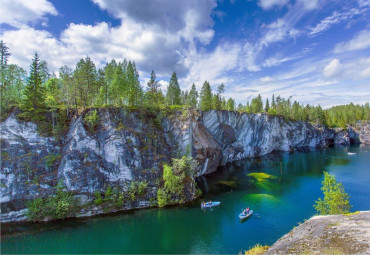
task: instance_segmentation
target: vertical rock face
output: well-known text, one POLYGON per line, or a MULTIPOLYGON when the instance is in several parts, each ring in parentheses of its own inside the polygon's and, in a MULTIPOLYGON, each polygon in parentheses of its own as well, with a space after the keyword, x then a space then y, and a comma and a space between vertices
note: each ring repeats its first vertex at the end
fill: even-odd
POLYGON ((321 147, 330 145, 334 137, 335 131, 325 128, 317 128, 306 122, 286 121, 281 117, 262 114, 241 114, 236 112, 222 111, 204 111, 199 121, 210 135, 207 139, 209 144, 211 139, 219 145, 220 151, 222 155, 222 159, 218 158, 213 161, 210 157, 207 163, 210 164, 202 174, 207 173, 214 172, 218 165, 223 165, 229 162, 255 156, 264 155, 274 151, 282 150, 287 151, 294 150, 300 147, 321 147), (211 165, 209 160, 216 162, 211 165))
POLYGON ((24 217, 15 213, 25 208, 25 201, 41 196, 46 196, 52 193, 57 174, 56 167, 60 158, 58 153, 60 148, 53 138, 40 137, 37 132, 37 126, 33 123, 20 123, 12 113, 5 121, 1 123, 1 161, 0 184, 1 208, 1 221, 10 221, 14 219, 24 219, 24 217))
MULTIPOLYGON (((287 122, 281 117, 262 114, 243 114, 225 111, 211 111, 203 112, 191 110, 163 115, 163 113, 148 113, 115 108, 111 109, 98 109, 99 123, 93 130, 84 120, 85 113, 72 120, 67 134, 58 141, 53 138, 40 136, 37 132, 37 125, 29 122, 20 122, 13 113, 1 125, 1 171, 0 175, 1 207, 1 222, 25 220, 26 202, 38 197, 46 197, 55 193, 55 185, 62 180, 67 189, 73 193, 82 205, 92 203, 94 192, 104 193, 108 186, 117 187, 127 193, 131 183, 145 181, 148 185, 145 195, 124 205, 120 210, 148 206, 155 201, 158 187, 162 177, 162 164, 170 162, 172 158, 190 155, 198 161, 199 166, 195 177, 216 171, 217 167, 236 160, 267 154, 275 150, 283 150, 288 151, 307 146, 320 147, 336 143, 346 143, 344 137, 353 137, 357 134, 352 130, 345 134, 326 128, 319 128, 304 122, 287 122)), ((90 215, 103 212, 92 208, 89 212, 81 211, 81 215, 90 215)), ((188 201, 196 196, 190 192, 187 196, 188 201)), ((349 143, 356 140, 348 138, 349 143)))

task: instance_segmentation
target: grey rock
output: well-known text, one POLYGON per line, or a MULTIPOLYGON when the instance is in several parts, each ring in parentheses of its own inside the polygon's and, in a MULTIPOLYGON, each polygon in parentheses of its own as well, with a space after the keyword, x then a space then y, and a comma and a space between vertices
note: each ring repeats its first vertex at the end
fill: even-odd
MULTIPOLYGON (((346 130, 334 130, 298 121, 285 121, 282 117, 263 114, 243 114, 235 112, 213 110, 204 112, 189 109, 184 112, 176 112, 164 117, 159 113, 141 113, 118 108, 97 108, 100 122, 94 130, 89 130, 83 117, 88 110, 70 122, 68 133, 58 141, 51 137, 43 137, 38 134, 36 124, 17 120, 15 114, 10 115, 1 125, 1 154, 2 160, 0 176, 1 206, 1 217, 11 221, 10 216, 15 215, 13 220, 24 219, 16 212, 25 212, 26 202, 39 197, 46 197, 54 194, 57 183, 62 180, 68 190, 74 194, 80 206, 91 204, 95 192, 104 193, 108 186, 115 187, 123 192, 127 192, 132 181, 146 181, 148 185, 147 194, 134 202, 127 202, 121 208, 109 209, 111 211, 148 207, 155 201, 159 182, 162 176, 162 164, 170 162, 171 158, 188 154, 198 161, 198 168, 195 177, 215 172, 218 167, 233 161, 267 154, 273 151, 291 151, 309 147, 321 147, 337 144, 346 144, 366 140, 359 131, 369 134, 369 122, 346 130), (51 155, 56 156, 54 162, 47 164, 46 158, 51 155)), ((90 208, 82 208, 78 215, 86 216, 107 212, 98 207, 90 208)), ((188 187, 186 195, 188 201, 194 198, 195 187, 188 187)))

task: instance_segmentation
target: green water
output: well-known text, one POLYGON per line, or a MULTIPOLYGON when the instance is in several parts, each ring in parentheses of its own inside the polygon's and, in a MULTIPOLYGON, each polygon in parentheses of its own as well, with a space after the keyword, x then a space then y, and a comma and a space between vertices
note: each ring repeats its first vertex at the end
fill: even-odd
POLYGON ((320 188, 324 170, 336 176, 337 180, 342 182, 350 195, 353 210, 370 210, 370 146, 353 146, 323 149, 309 152, 281 153, 262 158, 240 161, 223 168, 218 173, 199 179, 199 185, 204 191, 203 200, 221 201, 221 206, 211 209, 201 210, 199 200, 185 206, 160 209, 139 210, 123 213, 117 215, 79 220, 66 220, 61 222, 15 226, 2 226, 1 253, 110 253, 237 253, 257 243, 270 245, 300 222, 302 222, 315 214, 313 206, 314 202, 321 194, 320 188), (255 213, 247 222, 239 222, 238 215, 248 205, 255 213), (350 151, 358 154, 351 156, 346 153, 350 151))

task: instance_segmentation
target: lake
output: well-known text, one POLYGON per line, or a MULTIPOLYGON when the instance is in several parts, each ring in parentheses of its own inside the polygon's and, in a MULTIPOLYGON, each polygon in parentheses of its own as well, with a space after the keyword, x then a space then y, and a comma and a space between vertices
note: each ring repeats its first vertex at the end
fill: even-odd
POLYGON ((352 211, 370 209, 370 146, 362 145, 348 146, 320 149, 309 149, 312 151, 288 153, 275 153, 264 157, 239 161, 222 168, 216 173, 199 179, 198 185, 203 191, 202 198, 186 205, 160 209, 156 208, 130 211, 108 216, 83 219, 75 219, 49 223, 16 225, 11 228, 2 226, 4 231, 10 233, 2 236, 1 253, 103 253, 107 254, 118 253, 236 253, 246 250, 257 243, 270 245, 297 225, 315 214, 313 206, 315 200, 323 195, 320 189, 324 170, 335 176, 338 181, 342 182, 353 206, 352 211), (238 215, 247 205, 256 213, 245 222, 240 222, 238 215), (199 205, 203 200, 221 201, 221 206, 210 209, 202 210, 199 205), (347 154, 354 151, 356 155, 347 154))

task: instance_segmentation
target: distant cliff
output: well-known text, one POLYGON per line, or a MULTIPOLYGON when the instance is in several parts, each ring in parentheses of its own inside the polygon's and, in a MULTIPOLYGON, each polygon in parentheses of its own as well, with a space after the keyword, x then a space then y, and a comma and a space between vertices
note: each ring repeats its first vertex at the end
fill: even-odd
MULTIPOLYGON (((196 177, 216 171, 217 167, 236 160, 267 154, 273 151, 293 151, 303 147, 322 147, 339 144, 359 143, 361 135, 351 128, 347 130, 335 130, 324 127, 317 127, 305 122, 285 121, 282 117, 263 114, 249 114, 225 111, 202 111, 189 110, 166 112, 148 112, 118 108, 96 108, 98 120, 94 128, 90 128, 84 117, 93 110, 87 110, 80 115, 73 118, 68 127, 68 132, 59 139, 40 136, 37 131, 38 127, 35 123, 19 121, 14 113, 1 123, 1 171, 0 175, 1 207, 1 222, 26 220, 26 202, 39 197, 48 197, 55 193, 58 182, 62 180, 66 190, 73 193, 78 205, 78 212, 71 216, 87 216, 107 212, 152 206, 156 204, 157 191, 161 181, 163 163, 169 163, 172 158, 178 158, 184 155, 191 155, 198 163, 198 169, 194 175, 196 177), (145 193, 117 207, 105 207, 93 204, 94 194, 106 192, 109 187, 119 189, 127 193, 133 185, 144 181, 146 185, 145 193)), ((186 200, 193 200, 196 196, 193 186, 186 195, 186 200)))

